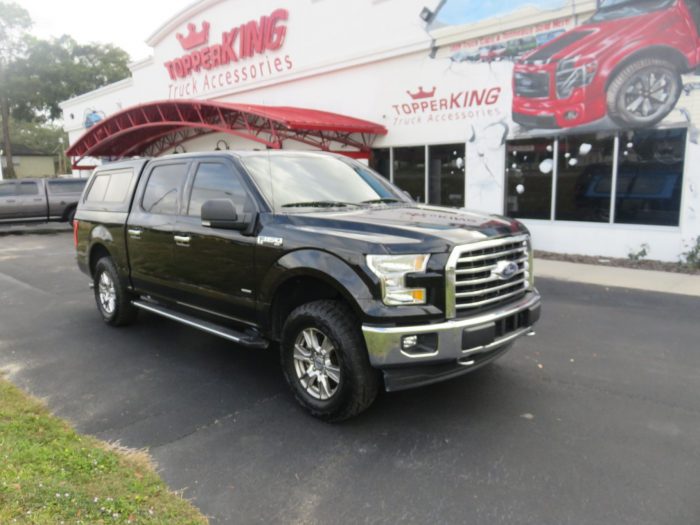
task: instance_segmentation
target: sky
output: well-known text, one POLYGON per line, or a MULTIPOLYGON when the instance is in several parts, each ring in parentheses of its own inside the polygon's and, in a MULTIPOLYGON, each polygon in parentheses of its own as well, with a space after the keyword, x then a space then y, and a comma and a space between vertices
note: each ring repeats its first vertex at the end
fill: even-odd
POLYGON ((41 38, 68 34, 81 43, 97 42, 102 43, 113 43, 127 51, 133 60, 138 60, 151 55, 150 48, 144 42, 150 35, 172 16, 194 2, 194 0, 169 0, 165 3, 161 0, 120 0, 116 2, 101 0, 13 0, 29 12, 34 22, 32 33, 41 38))
POLYGON ((477 22, 484 19, 504 15, 527 6, 534 6, 540 9, 548 9, 560 7, 563 5, 570 5, 571 0, 448 0, 438 15, 438 20, 444 24, 455 25, 473 22, 477 22))

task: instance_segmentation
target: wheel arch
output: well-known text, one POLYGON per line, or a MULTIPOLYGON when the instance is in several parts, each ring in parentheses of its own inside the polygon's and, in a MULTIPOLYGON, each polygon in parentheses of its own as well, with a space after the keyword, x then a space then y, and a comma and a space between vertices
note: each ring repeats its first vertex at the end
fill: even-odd
POLYGON ((77 211, 77 203, 69 205, 65 208, 65 209, 62 216, 62 221, 67 221, 72 211, 77 211))
POLYGON ((89 251, 88 260, 88 267, 90 272, 90 276, 94 278, 94 273, 97 262, 102 258, 112 256, 108 249, 104 244, 100 242, 95 242, 91 247, 89 251))
POLYGON ((612 67, 606 79, 605 88, 606 92, 612 82, 621 71, 630 64, 639 60, 650 58, 658 58, 671 62, 678 70, 679 74, 684 74, 689 68, 688 58, 675 48, 668 46, 658 45, 639 49, 626 56, 612 67))
POLYGON ((359 301, 372 299, 371 290, 350 265, 336 256, 329 253, 315 250, 302 250, 288 254, 278 261, 273 272, 263 281, 261 288, 265 292, 260 301, 269 305, 267 319, 269 334, 275 339, 279 339, 284 321, 289 313, 295 308, 303 304, 317 300, 330 299, 340 300, 349 306, 358 319, 363 319, 364 313, 359 301))

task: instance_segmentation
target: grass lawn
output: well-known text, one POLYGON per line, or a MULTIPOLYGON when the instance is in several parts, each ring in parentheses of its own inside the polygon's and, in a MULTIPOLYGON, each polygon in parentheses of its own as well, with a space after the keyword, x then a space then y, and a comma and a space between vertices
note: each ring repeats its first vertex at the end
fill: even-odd
POLYGON ((153 469, 147 454, 119 448, 90 437, 77 434, 67 423, 51 415, 41 403, 23 393, 0 377, 0 524, 103 524, 126 523, 151 524, 207 524, 207 519, 185 500, 169 490, 153 469))

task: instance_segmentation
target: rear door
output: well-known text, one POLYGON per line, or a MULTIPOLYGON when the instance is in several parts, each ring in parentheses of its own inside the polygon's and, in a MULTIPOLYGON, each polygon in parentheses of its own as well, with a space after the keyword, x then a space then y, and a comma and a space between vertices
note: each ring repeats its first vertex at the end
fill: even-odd
POLYGON ((139 291, 171 298, 174 290, 173 253, 176 216, 181 205, 183 189, 191 163, 187 158, 180 161, 173 160, 154 162, 148 167, 144 179, 146 183, 141 185, 133 203, 127 226, 127 245, 133 286, 139 291))
POLYGON ((20 213, 20 209, 21 205, 18 201, 17 183, 14 181, 0 181, 0 220, 10 220, 17 219, 20 213))
POLYGON ((18 201, 20 204, 20 217, 23 219, 46 219, 48 215, 46 196, 43 185, 36 181, 18 181, 18 201))
POLYGON ((244 321, 253 319, 255 306, 254 259, 256 237, 244 235, 241 231, 214 228, 201 225, 201 207, 205 201, 213 199, 228 199, 232 201, 239 215, 246 214, 252 216, 257 207, 249 188, 231 160, 219 158, 200 159, 194 165, 186 191, 186 196, 181 213, 178 217, 176 231, 178 238, 174 250, 175 280, 181 302, 222 315, 244 321))

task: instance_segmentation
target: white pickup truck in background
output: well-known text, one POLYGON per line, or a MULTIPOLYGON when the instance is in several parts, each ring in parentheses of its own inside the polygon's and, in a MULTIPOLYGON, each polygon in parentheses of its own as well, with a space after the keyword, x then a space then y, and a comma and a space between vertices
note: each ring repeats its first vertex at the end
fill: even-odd
POLYGON ((57 221, 72 222, 77 205, 85 185, 86 179, 25 179, 0 181, 0 223, 23 222, 36 222, 57 221))

